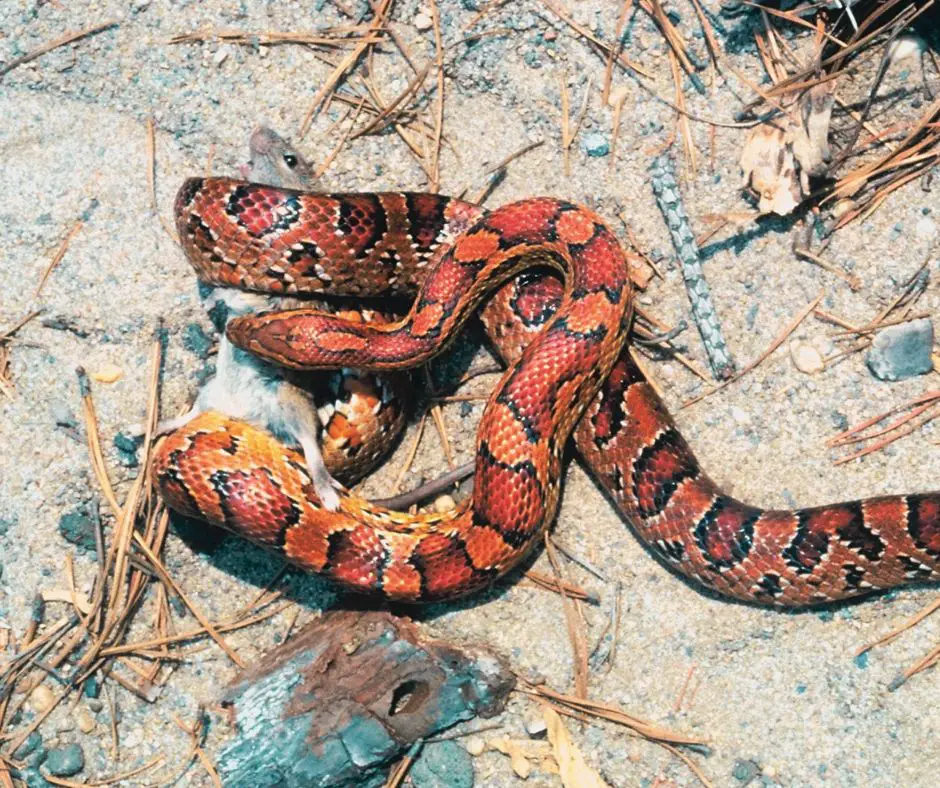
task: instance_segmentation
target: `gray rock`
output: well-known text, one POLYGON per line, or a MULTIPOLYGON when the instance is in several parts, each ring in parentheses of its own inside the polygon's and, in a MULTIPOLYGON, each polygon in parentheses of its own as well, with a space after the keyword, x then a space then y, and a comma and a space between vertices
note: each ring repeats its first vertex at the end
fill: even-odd
POLYGON ((472 760, 465 748, 453 741, 444 741, 426 745, 410 770, 410 776, 415 788, 471 788, 474 784, 474 772, 472 760))
POLYGON ((581 147, 588 156, 595 157, 602 157, 608 155, 610 148, 607 138, 602 134, 598 132, 590 132, 583 135, 581 142, 581 147))
POLYGON ((50 774, 60 777, 68 777, 76 774, 84 768, 85 762, 83 750, 80 745, 74 743, 61 747, 55 748, 50 750, 44 764, 50 774))
POLYGON ((751 760, 742 760, 738 759, 735 763, 733 771, 733 776, 736 780, 744 785, 751 783, 757 777, 761 774, 761 768, 757 763, 751 760))
POLYGON ((867 364, 874 375, 882 380, 896 381, 927 373, 933 369, 931 356, 934 337, 933 323, 928 317, 885 328, 876 334, 867 358, 867 364))

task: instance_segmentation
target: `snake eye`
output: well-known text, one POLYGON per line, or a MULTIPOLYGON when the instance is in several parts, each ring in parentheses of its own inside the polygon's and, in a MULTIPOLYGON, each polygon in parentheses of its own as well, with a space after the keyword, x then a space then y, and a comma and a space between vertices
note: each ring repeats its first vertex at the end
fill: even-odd
POLYGON ((291 169, 295 168, 298 162, 297 158, 294 154, 288 153, 283 154, 283 159, 286 165, 291 169))

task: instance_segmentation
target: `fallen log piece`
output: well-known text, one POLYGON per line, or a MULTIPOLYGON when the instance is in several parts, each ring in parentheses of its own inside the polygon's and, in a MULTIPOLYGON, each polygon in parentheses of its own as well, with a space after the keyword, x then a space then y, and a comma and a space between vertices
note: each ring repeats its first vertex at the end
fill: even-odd
POLYGON ((515 679, 499 657, 483 648, 460 649, 446 642, 425 639, 412 621, 383 612, 335 611, 308 626, 288 642, 268 653, 260 662, 239 676, 223 695, 222 706, 229 710, 237 734, 221 748, 217 766, 226 788, 314 786, 377 786, 383 784, 389 763, 412 744, 472 716, 491 717, 502 711, 515 679))

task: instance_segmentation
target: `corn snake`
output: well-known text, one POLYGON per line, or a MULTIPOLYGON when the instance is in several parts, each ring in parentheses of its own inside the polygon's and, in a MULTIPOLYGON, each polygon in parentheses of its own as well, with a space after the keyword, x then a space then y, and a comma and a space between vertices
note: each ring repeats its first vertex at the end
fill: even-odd
POLYGON ((163 498, 172 506, 282 552, 288 560, 352 588, 399 600, 423 602, 465 595, 486 586, 521 561, 553 519, 557 507, 562 448, 572 430, 579 454, 638 535, 671 567, 720 593, 756 603, 793 606, 836 600, 912 582, 940 579, 940 493, 888 496, 800 510, 761 510, 726 495, 704 474, 664 406, 624 346, 629 325, 630 286, 620 245, 601 220, 580 206, 549 199, 525 200, 490 212, 451 198, 417 194, 318 195, 216 178, 187 180, 177 198, 177 224, 185 251, 201 278, 219 285, 290 294, 304 292, 372 296, 420 294, 402 322, 372 328, 306 310, 241 318, 229 324, 229 339, 265 359, 291 367, 395 369, 422 361, 441 349, 485 296, 498 287, 481 315, 490 336, 510 368, 490 398, 478 435, 474 497, 450 514, 409 516, 384 510, 352 496, 342 494, 340 512, 326 512, 312 495, 302 459, 259 430, 208 412, 166 438, 154 454, 154 476, 163 498), (566 281, 540 272, 519 273, 532 264, 556 268, 566 281))

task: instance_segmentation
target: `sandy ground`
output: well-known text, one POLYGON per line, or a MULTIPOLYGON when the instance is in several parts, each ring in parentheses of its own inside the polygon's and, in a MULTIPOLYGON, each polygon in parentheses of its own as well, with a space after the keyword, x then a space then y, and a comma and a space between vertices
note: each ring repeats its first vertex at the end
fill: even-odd
MULTIPOLYGON (((205 361, 183 343, 187 326, 208 327, 187 262, 159 219, 169 220, 174 192, 185 176, 203 171, 212 152, 214 172, 233 175, 251 128, 262 119, 293 135, 330 68, 304 48, 167 43, 170 36, 201 28, 296 31, 349 22, 327 1, 302 11, 264 2, 101 1, 83 6, 15 0, 0 5, 0 56, 8 60, 68 31, 113 18, 118 26, 14 70, 0 84, 0 329, 37 307, 73 322, 80 332, 44 327, 37 319, 20 332, 12 351, 13 398, 0 397, 0 625, 22 633, 36 591, 64 586, 63 554, 73 551, 78 584, 88 584, 95 558, 62 540, 59 519, 97 496, 84 442, 58 426, 81 418, 75 366, 94 371, 116 364, 124 373, 113 385, 95 384, 94 395, 113 481, 122 493, 136 473, 110 444, 115 433, 144 415, 150 337, 159 319, 170 334, 163 380, 163 413, 172 415, 194 394, 205 361), (156 119, 157 216, 147 190, 146 117, 156 119), (37 299, 36 286, 56 246, 81 216, 85 222, 37 299)), ((711 757, 693 756, 714 785, 742 785, 747 760, 761 769, 754 785, 929 786, 940 772, 937 674, 928 672, 891 693, 891 679, 940 640, 940 620, 928 621, 895 643, 857 661, 853 652, 934 599, 935 588, 908 589, 855 605, 788 614, 728 602, 695 589, 647 554, 581 468, 571 463, 556 532, 563 545, 603 570, 607 583, 570 564, 569 577, 600 596, 601 604, 584 610, 591 644, 602 634, 621 583, 623 611, 615 664, 590 676, 590 695, 711 743, 711 757)), ((666 280, 654 282, 640 300, 670 325, 688 315, 688 301, 645 173, 650 158, 674 125, 674 114, 619 71, 614 82, 629 91, 616 159, 588 156, 582 141, 610 135, 612 112, 599 102, 603 62, 542 5, 523 1, 490 14, 476 29, 508 28, 504 34, 449 50, 441 192, 479 187, 486 169, 533 140, 546 142, 513 164, 488 205, 542 193, 584 202, 610 219, 625 238, 621 212, 645 248, 661 255, 666 280), (571 149, 571 177, 562 174, 559 79, 567 78, 576 112, 590 77, 594 85, 581 134, 571 149)), ((932 376, 889 385, 873 378, 858 353, 814 378, 796 371, 784 347, 743 380, 677 415, 708 472, 745 500, 769 506, 810 505, 847 497, 930 490, 937 483, 936 430, 928 429, 865 461, 835 467, 823 441, 833 433, 936 386, 932 376)), ((785 324, 822 290, 826 310, 861 323, 878 312, 925 259, 940 200, 914 183, 889 199, 871 219, 840 232, 826 256, 862 279, 861 291, 791 255, 788 222, 770 221, 746 228, 735 243, 710 248, 706 270, 733 354, 745 362, 761 353, 785 324)), ((190 745, 171 717, 194 720, 198 704, 211 704, 235 667, 212 646, 186 657, 152 706, 117 688, 121 761, 111 759, 109 708, 94 712, 96 728, 88 735, 75 728, 77 709, 59 708, 41 728, 46 748, 77 741, 86 757, 82 780, 125 770, 165 752, 168 765, 147 777, 151 784, 169 776, 190 745)), ((522 673, 538 673, 559 690, 570 686, 572 661, 560 598, 513 579, 478 599, 426 611, 427 628, 437 635, 493 645, 522 673)), ((278 571, 280 561, 232 537, 204 552, 171 534, 164 560, 191 598, 214 620, 239 609, 278 571)), ((569 726, 588 760, 611 785, 698 785, 688 769, 668 753, 610 726, 569 726)), ((321 179, 324 190, 425 189, 426 176, 395 134, 358 139, 345 147, 321 179)), ((691 124, 701 163, 697 175, 681 164, 686 206, 695 223, 708 213, 746 210, 738 188, 739 129, 715 128, 713 160, 708 124, 691 124)), ((673 96, 663 39, 641 14, 632 25, 626 54, 656 74, 659 93, 673 96)), ((728 122, 749 93, 736 83, 712 84, 705 98, 687 90, 690 110, 728 122)), ((675 361, 647 362, 673 408, 704 386, 675 361)), ((392 22, 421 63, 434 56, 432 33, 415 26, 419 5, 396 2, 392 22)), ((291 576, 287 590, 306 621, 338 599, 318 578, 291 576)), ((458 463, 468 460, 481 404, 444 409, 458 463)), ((249 661, 277 641, 292 613, 226 639, 249 661)), ((428 428, 405 487, 435 476, 445 464, 436 433, 428 428)), ((372 74, 387 98, 403 89, 409 74, 392 47, 385 46, 372 74)), ((338 109, 319 115, 301 146, 319 163, 335 143, 338 109)), ((441 0, 444 42, 458 42, 474 15, 475 0, 441 0)), ((491 751, 474 759, 478 786, 516 785, 508 758, 491 751)), ((757 82, 761 77, 745 21, 724 20, 737 51, 730 60, 757 82)), ((617 3, 572 3, 576 19, 609 38, 616 23, 617 3)), ((525 738, 524 722, 536 709, 517 695, 491 734, 525 738)), ((794 337, 830 348, 833 328, 810 318, 794 337)), ((386 492, 403 461, 403 449, 365 489, 386 492)), ((680 28, 704 58, 691 6, 682 2, 680 28)), ((919 85, 895 67, 885 90, 915 93, 919 85)), ((681 340, 690 356, 705 364, 697 335, 688 331, 681 340)), ((558 786, 558 777, 536 770, 527 784, 558 786)), ((940 299, 932 283, 920 306, 932 315, 940 299)), ((178 784, 210 784, 195 765, 178 784)), ((210 757, 222 736, 214 725, 208 744, 210 757)), ((466 390, 486 391, 492 377, 466 390)), ((533 566, 549 571, 544 554, 533 566)))

